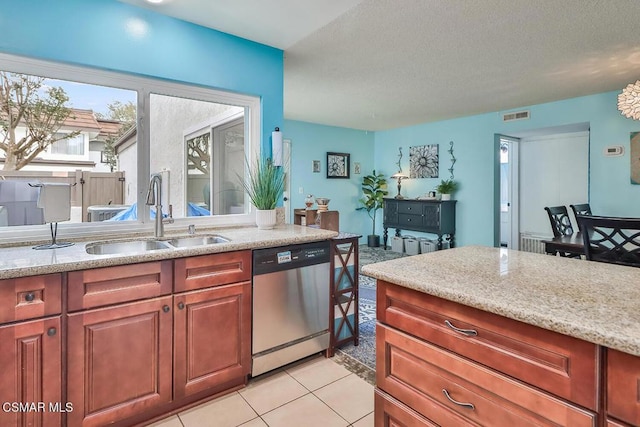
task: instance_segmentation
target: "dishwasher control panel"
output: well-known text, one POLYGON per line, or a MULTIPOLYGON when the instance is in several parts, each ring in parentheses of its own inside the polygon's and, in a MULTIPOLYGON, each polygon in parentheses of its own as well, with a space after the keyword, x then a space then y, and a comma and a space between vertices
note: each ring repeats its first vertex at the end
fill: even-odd
POLYGON ((328 241, 321 241, 304 244, 273 248, 254 250, 253 255, 253 269, 254 275, 265 274, 271 272, 278 271, 323 263, 330 261, 330 246, 328 241))

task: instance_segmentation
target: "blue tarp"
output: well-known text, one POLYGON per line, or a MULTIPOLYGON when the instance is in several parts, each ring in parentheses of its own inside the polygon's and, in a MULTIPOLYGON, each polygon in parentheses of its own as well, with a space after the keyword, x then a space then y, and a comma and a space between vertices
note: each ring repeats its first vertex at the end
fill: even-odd
MULTIPOLYGON (((137 205, 138 204, 134 203, 127 209, 117 214, 108 220, 109 221, 137 220, 137 205)), ((210 212, 206 209, 198 206, 192 203, 188 204, 187 216, 209 216, 210 212)), ((150 218, 155 220, 155 208, 152 207, 150 211, 150 218)), ((163 213, 163 217, 167 217, 168 215, 163 213)))

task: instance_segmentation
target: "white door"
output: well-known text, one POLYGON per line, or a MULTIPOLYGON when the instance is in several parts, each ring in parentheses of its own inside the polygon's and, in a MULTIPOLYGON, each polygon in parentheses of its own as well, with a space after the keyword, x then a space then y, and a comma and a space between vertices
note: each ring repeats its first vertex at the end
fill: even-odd
POLYGON ((518 205, 518 140, 514 138, 501 137, 499 150, 500 160, 500 246, 516 250, 519 248, 518 205))

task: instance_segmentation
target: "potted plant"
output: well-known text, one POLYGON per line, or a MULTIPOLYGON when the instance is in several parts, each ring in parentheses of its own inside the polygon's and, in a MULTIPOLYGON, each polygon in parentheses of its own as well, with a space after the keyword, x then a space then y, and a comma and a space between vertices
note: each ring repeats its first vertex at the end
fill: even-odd
POLYGON ((274 165, 271 159, 258 159, 253 162, 248 170, 246 179, 239 175, 238 176, 244 188, 252 203, 256 208, 256 223, 259 229, 272 229, 276 223, 276 213, 275 208, 277 203, 283 194, 285 183, 285 177, 283 172, 280 167, 274 165))
POLYGON ((457 190, 458 186, 457 182, 451 179, 447 180, 441 180, 441 183, 437 185, 435 189, 441 194, 441 200, 450 200, 453 193, 457 190))
POLYGON ((368 236, 368 247, 380 247, 380 236, 375 234, 376 226, 376 212, 383 207, 383 199, 388 193, 386 180, 383 174, 376 174, 374 169, 372 174, 363 177, 362 188, 364 195, 365 196, 358 201, 363 205, 357 210, 366 210, 373 223, 372 234, 368 236))

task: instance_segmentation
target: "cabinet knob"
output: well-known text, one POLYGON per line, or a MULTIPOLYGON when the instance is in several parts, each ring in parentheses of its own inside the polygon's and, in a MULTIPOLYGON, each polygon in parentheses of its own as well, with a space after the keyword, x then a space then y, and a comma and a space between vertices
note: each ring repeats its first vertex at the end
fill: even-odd
POLYGON ((170 311, 170 307, 168 305, 164 305, 163 308, 162 308, 165 313, 168 313, 170 311))
POLYGON ((52 327, 47 330, 47 334, 48 336, 52 336, 56 335, 57 331, 55 327, 52 327))
POLYGON ((461 402, 454 400, 446 389, 442 389, 442 391, 446 398, 451 402, 459 406, 461 406, 471 410, 475 410, 475 405, 471 403, 461 402))
POLYGON ((25 300, 28 302, 30 302, 34 300, 35 298, 35 294, 32 292, 28 292, 25 296, 25 300))
POLYGON ((446 326, 458 333, 468 336, 477 336, 478 334, 476 330, 470 329, 462 329, 454 326, 448 319, 443 322, 447 325, 446 326))
POLYGON ((179 310, 183 310, 185 308, 185 304, 183 302, 179 302, 181 303, 178 303, 178 308, 179 310))

